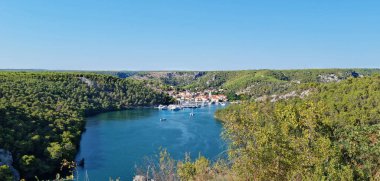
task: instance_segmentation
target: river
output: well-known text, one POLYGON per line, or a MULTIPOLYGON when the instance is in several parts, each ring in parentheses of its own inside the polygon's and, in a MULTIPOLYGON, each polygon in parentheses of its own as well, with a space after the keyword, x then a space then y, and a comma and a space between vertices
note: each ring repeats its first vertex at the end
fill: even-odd
POLYGON ((78 176, 79 180, 84 180, 86 172, 90 181, 102 181, 120 177, 122 181, 130 181, 134 175, 136 165, 141 166, 144 161, 148 157, 152 158, 159 153, 159 147, 166 148, 173 158, 178 159, 183 159, 185 153, 190 153, 192 158, 196 158, 200 153, 208 159, 214 160, 224 155, 223 153, 226 149, 226 145, 220 135, 223 128, 220 122, 214 119, 214 112, 222 106, 211 106, 194 109, 194 116, 190 116, 192 109, 186 109, 178 111, 174 111, 151 109, 136 109, 104 113, 86 119, 86 131, 83 133, 80 145, 80 150, 77 156, 77 160, 84 158, 85 162, 84 168, 78 168, 78 176), (160 121, 160 118, 166 118, 166 121, 160 121))

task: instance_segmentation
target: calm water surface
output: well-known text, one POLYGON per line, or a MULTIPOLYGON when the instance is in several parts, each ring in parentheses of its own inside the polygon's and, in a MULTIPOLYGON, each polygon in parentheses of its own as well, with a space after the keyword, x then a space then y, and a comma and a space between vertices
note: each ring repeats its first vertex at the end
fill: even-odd
POLYGON ((87 119, 86 130, 82 136, 80 148, 77 159, 85 158, 85 167, 78 170, 80 180, 84 180, 86 170, 90 181, 107 180, 111 177, 114 178, 120 177, 122 181, 132 180, 135 170, 135 165, 141 165, 146 156, 151 157, 158 154, 159 147, 167 148, 171 155, 176 159, 183 159, 186 152, 189 152, 194 159, 200 153, 213 161, 220 156, 226 148, 225 142, 221 139, 220 134, 222 130, 222 124, 214 119, 214 112, 221 107, 215 106, 194 109, 195 116, 191 117, 189 115, 192 109, 186 109, 179 111, 161 111, 153 109, 138 109, 105 113, 87 119), (166 121, 160 123, 160 118, 166 118, 166 121))

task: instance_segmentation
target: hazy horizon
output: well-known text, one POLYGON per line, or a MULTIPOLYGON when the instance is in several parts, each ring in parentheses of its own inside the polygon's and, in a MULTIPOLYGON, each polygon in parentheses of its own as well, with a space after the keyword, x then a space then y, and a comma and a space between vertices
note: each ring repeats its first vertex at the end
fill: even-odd
POLYGON ((112 72, 194 72, 200 71, 204 72, 223 71, 245 71, 266 70, 327 70, 332 69, 330 70, 341 69, 380 69, 380 68, 376 67, 372 68, 362 67, 357 67, 341 68, 334 67, 330 68, 299 68, 279 69, 271 69, 267 68, 257 69, 237 69, 209 70, 185 70, 187 69, 179 70, 127 70, 129 69, 123 70, 111 70, 103 69, 95 70, 85 69, 81 70, 69 69, 32 69, 6 69, 0 68, 0 71, 52 71, 52 72, 56 71, 60 72, 61 71, 66 71, 70 72, 71 71, 75 72, 77 71, 92 72, 96 71, 103 72, 111 71, 112 72))

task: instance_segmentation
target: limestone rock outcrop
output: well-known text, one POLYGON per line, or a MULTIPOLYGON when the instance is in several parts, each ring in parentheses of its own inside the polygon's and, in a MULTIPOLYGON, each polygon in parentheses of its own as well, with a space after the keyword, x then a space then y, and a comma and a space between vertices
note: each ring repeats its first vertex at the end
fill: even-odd
POLYGON ((11 152, 8 151, 3 149, 0 149, 0 166, 5 165, 9 166, 10 169, 14 177, 14 180, 18 181, 19 179, 20 181, 20 175, 18 171, 12 166, 13 162, 13 158, 11 152))

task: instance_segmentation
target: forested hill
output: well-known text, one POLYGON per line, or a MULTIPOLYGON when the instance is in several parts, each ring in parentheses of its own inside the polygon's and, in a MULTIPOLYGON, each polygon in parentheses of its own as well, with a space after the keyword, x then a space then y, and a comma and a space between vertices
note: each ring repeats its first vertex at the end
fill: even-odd
MULTIPOLYGON (((28 179, 38 176, 42 178, 50 177, 52 173, 57 172, 61 162, 65 159, 69 161, 73 160, 78 148, 80 136, 84 128, 84 117, 92 114, 138 106, 151 106, 161 104, 167 104, 172 100, 167 95, 153 91, 137 80, 121 79, 112 76, 84 73, 27 72, 0 72, 0 149, 9 150, 12 154, 14 160, 13 164, 20 172, 22 177, 28 179)), ((9 172, 8 168, 4 166, 0 168, 0 174, 9 172)))
POLYGON ((225 109, 217 112, 216 116, 224 122, 225 134, 230 141, 229 158, 233 163, 232 167, 233 172, 247 180, 376 180, 380 179, 380 75, 368 77, 358 78, 352 78, 336 83, 314 85, 311 94, 303 99, 297 98, 272 102, 267 101, 246 103, 239 105, 232 105, 225 109))
MULTIPOLYGON (((351 69, 310 69, 288 70, 268 70, 264 69, 260 70, 219 71, 81 71, 76 71, 76 73, 94 73, 98 74, 111 75, 115 77, 143 81, 149 87, 155 90, 169 91, 174 89, 177 90, 189 90, 194 92, 198 91, 209 90, 218 91, 223 94, 227 95, 229 100, 241 99, 248 100, 254 100, 263 96, 278 95, 286 94, 293 91, 302 89, 313 83, 319 83, 338 82, 351 77, 358 77, 369 76, 375 74, 380 74, 380 69, 372 69, 355 68, 351 69)), ((49 70, 39 70, 42 71, 49 72, 49 70)), ((32 70, 24 70, 27 71, 34 71, 32 70)))
POLYGON ((369 76, 380 72, 380 69, 364 69, 357 68, 353 69, 311 69, 289 70, 253 70, 231 71, 164 71, 132 72, 99 72, 124 78, 142 80, 146 82, 149 86, 163 90, 172 88, 172 86, 177 89, 183 89, 192 91, 213 90, 224 90, 220 93, 226 94, 230 100, 237 99, 251 99, 253 100, 262 96, 287 94, 286 93, 296 90, 299 90, 299 87, 304 87, 311 83, 317 83, 338 82, 351 77, 356 77, 369 76))

